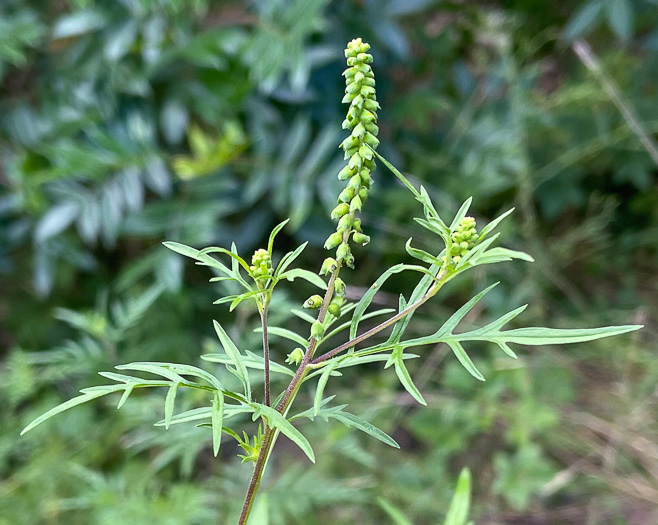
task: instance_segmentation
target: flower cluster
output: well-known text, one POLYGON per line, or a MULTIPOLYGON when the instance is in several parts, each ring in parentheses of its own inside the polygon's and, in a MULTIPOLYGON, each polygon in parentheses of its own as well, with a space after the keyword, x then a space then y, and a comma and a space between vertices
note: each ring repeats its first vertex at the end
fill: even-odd
POLYGON ((252 265, 250 266, 250 270, 253 277, 259 283, 263 282, 265 281, 258 278, 262 277, 268 277, 273 274, 271 257, 267 250, 263 249, 259 249, 252 255, 252 265))
POLYGON ((336 259, 327 260, 323 266, 329 269, 340 261, 353 268, 354 259, 348 242, 351 235, 354 242, 364 244, 369 243, 369 237, 361 232, 361 220, 355 217, 355 213, 361 210, 373 181, 371 174, 375 167, 373 150, 379 143, 377 138, 378 128, 376 124, 379 105, 376 100, 374 75, 370 66, 373 56, 367 53, 370 47, 358 37, 349 43, 345 52, 348 68, 344 73, 346 84, 344 103, 351 103, 347 115, 342 125, 343 129, 351 130, 350 135, 340 144, 344 151, 344 156, 348 163, 338 174, 339 180, 349 182, 338 198, 338 204, 331 213, 332 219, 338 221, 337 231, 328 238, 325 244, 326 249, 336 248, 336 259))
POLYGON ((458 263, 464 255, 476 245, 479 238, 476 226, 475 218, 466 216, 462 219, 456 228, 451 234, 451 238, 453 242, 451 250, 452 262, 454 263, 458 263))

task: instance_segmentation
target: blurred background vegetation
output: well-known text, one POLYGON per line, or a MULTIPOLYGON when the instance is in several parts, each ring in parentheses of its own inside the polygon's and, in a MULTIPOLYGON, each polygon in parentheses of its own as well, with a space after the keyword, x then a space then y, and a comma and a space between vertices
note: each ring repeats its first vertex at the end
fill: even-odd
MULTIPOLYGON (((518 209, 503 231, 505 245, 532 253, 538 262, 487 267, 447 289, 415 318, 416 330, 426 333, 485 284, 500 280, 477 314, 485 320, 529 301, 522 323, 564 327, 643 322, 648 327, 638 334, 563 348, 521 349, 519 362, 482 348, 472 356, 489 381, 478 384, 443 347, 429 348, 409 366, 430 407, 420 409, 379 366, 335 381, 329 392, 351 397, 351 409, 394 435, 404 449, 399 452, 335 423, 304 426, 320 461, 313 467, 282 439, 265 482, 272 524, 371 524, 392 522, 384 508, 398 507, 417 525, 438 523, 445 513, 459 469, 470 466, 474 477, 474 521, 479 524, 658 524, 658 456, 656 327, 658 319, 658 170, 650 152, 658 124, 658 3, 654 0, 509 0, 505 1, 329 0, 2 0, 0 14, 0 525, 190 524, 234 522, 252 467, 238 463, 232 443, 223 448, 221 462, 212 459, 208 429, 151 426, 161 418, 163 392, 137 393, 119 412, 111 399, 75 408, 19 439, 19 430, 37 415, 102 379, 95 373, 134 359, 199 363, 199 355, 216 349, 211 320, 219 319, 243 348, 258 349, 257 314, 246 306, 230 317, 225 306, 211 306, 228 289, 206 282, 212 275, 160 246, 164 239, 200 246, 237 244, 243 254, 263 245, 272 226, 287 217, 293 219, 278 240, 280 252, 310 239, 302 264, 319 269, 339 181, 344 45, 358 35, 372 44, 380 103, 381 152, 428 189, 448 216, 471 194, 480 225, 513 205, 518 209), (571 46, 584 38, 598 58, 598 73, 589 70, 571 46)), ((358 270, 349 274, 348 291, 355 298, 389 265, 407 259, 402 245, 411 235, 428 250, 430 238, 409 219, 421 211, 409 194, 381 167, 363 219, 373 242, 357 253, 358 270)), ((312 290, 301 284, 282 293, 272 323, 296 323, 285 310, 300 303, 312 290)), ((378 303, 396 306, 399 291, 408 292, 414 281, 404 276, 387 283, 378 303)), ((275 340, 272 349, 280 361, 291 349, 285 340, 275 340)), ((181 410, 206 401, 189 395, 181 399, 181 410)))

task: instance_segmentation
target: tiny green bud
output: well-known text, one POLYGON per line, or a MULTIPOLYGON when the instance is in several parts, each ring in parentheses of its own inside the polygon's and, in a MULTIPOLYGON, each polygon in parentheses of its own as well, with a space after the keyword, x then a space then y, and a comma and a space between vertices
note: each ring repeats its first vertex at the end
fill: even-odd
MULTIPOLYGON (((378 134, 379 128, 376 124, 372 123, 366 123, 365 126, 366 129, 371 135, 373 137, 378 134)), ((372 146, 375 147, 379 144, 379 141, 375 139, 375 140, 366 136, 366 139, 365 139, 367 143, 371 143, 372 146)))
POLYGON ((376 100, 368 99, 364 101, 364 108, 372 112, 377 111, 375 110, 380 109, 380 105, 379 104, 376 100))
POLYGON ((338 247, 336 252, 336 256, 338 260, 344 259, 351 253, 349 245, 346 243, 341 243, 338 247))
POLYGON ((355 168, 360 169, 362 165, 363 160, 361 156, 359 155, 357 150, 357 152, 353 154, 350 158, 348 165, 349 167, 353 169, 355 168))
POLYGON ((341 202, 345 203, 350 202, 353 198, 355 194, 354 190, 350 187, 346 187, 339 195, 338 200, 341 202))
POLYGON ((320 321, 316 321, 312 324, 311 329, 311 337, 317 339, 321 338, 324 335, 325 329, 323 325, 320 321))
POLYGON ((336 304, 337 303, 331 302, 328 308, 328 312, 332 315, 337 318, 340 317, 341 313, 341 309, 340 305, 336 304))
POLYGON ((364 245, 368 244, 370 241, 370 237, 362 233, 356 232, 353 235, 353 239, 356 243, 364 245))
POLYGON ((351 136, 354 137, 360 138, 364 136, 366 132, 366 129, 363 123, 359 123, 352 131, 351 136))
POLYGON ((334 283, 334 288, 335 292, 338 297, 343 297, 345 294, 346 286, 344 282, 341 278, 336 278, 335 282, 334 283))
POLYGON ((361 219, 359 218, 355 218, 353 222, 352 227, 355 231, 360 232, 361 232, 361 219))
POLYGON ((329 257, 324 260, 321 268, 320 273, 322 275, 326 275, 332 273, 337 267, 337 261, 333 258, 329 257))
POLYGON ((362 201, 358 194, 350 201, 350 211, 354 211, 361 210, 362 206, 362 201))
MULTIPOLYGON (((380 143, 380 142, 374 135, 369 128, 368 131, 365 135, 364 141, 375 149, 380 143)), ((368 124, 368 126, 377 126, 373 124, 372 124, 368 124)), ((367 157, 371 159, 373 154, 371 150, 371 157, 367 157)), ((378 132, 378 127, 377 130, 378 132)))
POLYGON ((322 304, 322 297, 319 295, 315 294, 307 299, 303 304, 303 308, 310 309, 315 309, 319 308, 322 304))
POLYGON ((299 365, 304 357, 304 352, 302 348, 296 347, 291 353, 287 354, 287 358, 285 362, 291 365, 299 365))
POLYGON ((324 245, 325 249, 331 249, 339 245, 342 241, 342 234, 338 232, 335 232, 328 237, 324 245))
POLYGON ((335 220, 339 219, 345 215, 349 212, 349 205, 345 203, 340 203, 342 204, 338 204, 332 211, 331 213, 331 217, 334 221, 335 220))
POLYGON ((360 188, 361 184, 361 177, 358 175, 354 175, 350 180, 348 184, 348 187, 352 188, 353 191, 357 193, 360 188))
POLYGON ((358 195, 358 196, 361 200, 363 204, 367 199, 368 195, 368 188, 364 187, 363 187, 359 190, 358 195))
POLYGON ((338 180, 346 180, 350 178, 354 175, 354 170, 348 167, 350 166, 346 166, 339 172, 338 176, 338 180))
POLYGON ((353 219, 350 215, 347 214, 340 218, 337 228, 338 231, 345 231, 351 228, 352 227, 353 219))
POLYGON ((345 263, 349 268, 354 269, 354 257, 351 253, 349 254, 348 254, 344 260, 345 263))
POLYGON ((366 145, 362 145, 359 150, 359 154, 362 158, 367 159, 369 160, 373 158, 373 151, 366 145))

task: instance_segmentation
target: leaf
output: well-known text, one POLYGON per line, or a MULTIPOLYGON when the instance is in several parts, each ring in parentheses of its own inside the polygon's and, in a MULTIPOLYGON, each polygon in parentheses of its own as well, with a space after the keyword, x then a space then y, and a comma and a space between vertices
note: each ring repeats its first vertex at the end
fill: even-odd
POLYGON ((36 242, 41 243, 59 234, 71 225, 78 215, 80 210, 79 204, 68 201, 51 207, 40 219, 35 228, 34 237, 36 242))
POLYGON ((634 16, 633 9, 629 0, 608 0, 606 4, 606 13, 608 22, 612 30, 621 41, 626 43, 630 40, 633 34, 634 16))
MULTIPOLYGON (((502 327, 517 316, 524 310, 525 306, 520 307, 504 315, 483 327, 469 332, 455 334, 454 330, 458 324, 480 299, 498 283, 496 283, 475 296, 447 320, 434 334, 401 342, 400 345, 405 348, 418 345, 442 343, 448 344, 464 367, 476 378, 483 380, 482 376, 475 367, 460 343, 466 341, 486 341, 496 344, 510 357, 517 357, 507 344, 514 343, 534 346, 538 345, 578 343, 622 334, 642 328, 642 325, 630 325, 606 327, 589 329, 556 329, 537 327, 524 328, 501 331, 502 327)), ((394 362, 392 353, 391 362, 394 362)))
POLYGON ((318 275, 314 273, 304 269, 292 269, 280 275, 281 278, 285 278, 289 281, 294 281, 294 279, 299 278, 303 279, 307 281, 321 289, 326 290, 327 286, 326 282, 318 275))
POLYGON ((481 381, 485 381, 485 379, 476 367, 461 345, 457 340, 448 340, 447 343, 457 358, 464 367, 472 376, 481 381))
POLYGON ((495 341, 499 338, 508 343, 513 343, 533 346, 555 344, 567 344, 590 341, 602 338, 619 335, 643 328, 643 325, 624 325, 585 329, 559 329, 539 327, 529 327, 499 332, 498 335, 481 339, 495 341))
POLYGON ((172 418, 174 409, 175 401, 177 390, 179 383, 174 383, 169 389, 166 396, 165 403, 165 428, 168 429, 172 418))
POLYGON ((322 405, 323 394, 327 383, 330 376, 340 362, 336 359, 326 366, 324 368, 320 377, 318 381, 314 398, 313 411, 314 416, 318 415, 322 405))
POLYGON ((451 316, 434 335, 445 334, 452 334, 453 331, 461 321, 484 296, 500 283, 496 282, 477 294, 451 316))
POLYGON ((434 264, 439 265, 441 264, 440 260, 436 257, 423 250, 414 248, 411 245, 411 238, 409 238, 405 246, 405 248, 408 254, 413 257, 429 264, 434 264))
POLYGON ((330 417, 337 419, 349 428, 353 427, 358 429, 390 446, 394 448, 400 448, 399 444, 394 439, 377 427, 353 414, 341 410, 340 412, 332 413, 330 417))
MULTIPOLYGON (((290 220, 289 218, 274 227, 269 237, 267 251, 271 256, 272 254, 274 241, 276 236, 290 220)), ((304 245, 305 246, 306 242, 304 245)))
POLYGON ((331 396, 319 402, 319 409, 316 414, 315 407, 311 408, 292 417, 292 420, 305 417, 313 421, 319 415, 323 420, 328 421, 330 417, 339 421, 349 428, 353 427, 358 429, 394 448, 400 448, 397 442, 387 434, 377 427, 353 414, 343 411, 347 406, 346 404, 332 407, 325 406, 336 397, 331 396))
POLYGON ((297 444, 312 462, 315 463, 315 458, 314 453, 309 442, 283 415, 273 408, 268 406, 252 402, 251 406, 255 408, 254 417, 263 416, 271 427, 278 429, 287 437, 297 444))
POLYGON ((167 241, 162 244, 169 249, 175 252, 198 261, 202 264, 216 269, 228 276, 234 277, 232 272, 229 268, 219 261, 210 256, 207 252, 202 253, 201 251, 179 243, 170 241, 167 241))
POLYGON ((449 228, 452 231, 454 231, 465 216, 469 209, 472 201, 472 197, 469 197, 462 205, 455 216, 449 228))
MULTIPOLYGON (((242 356, 243 362, 247 368, 259 370, 264 370, 264 358, 248 351, 246 356, 242 356)), ((232 363, 232 359, 226 354, 209 354, 200 356, 202 359, 211 362, 221 363, 223 364, 232 363)), ((294 372, 282 365, 273 361, 270 361, 270 372, 279 373, 290 376, 294 376, 294 372)))
POLYGON ((353 339, 356 335, 359 323, 362 317, 375 295, 380 290, 381 286, 391 275, 407 270, 420 271, 418 272, 429 274, 429 270, 423 267, 414 265, 397 264, 386 271, 370 286, 356 305, 352 319, 350 331, 350 339, 353 339))
POLYGON ((213 320, 214 328, 225 351, 235 366, 235 373, 229 368, 240 380, 242 382, 247 399, 251 399, 251 388, 248 373, 240 352, 228 335, 217 321, 213 320))
MULTIPOLYGON (((212 415, 212 406, 207 406, 193 409, 174 415, 171 420, 170 425, 178 424, 208 419, 211 419, 212 415)), ((224 419, 227 419, 234 416, 234 415, 253 412, 253 408, 247 405, 227 405, 225 402, 224 407, 224 419)), ((165 426, 165 420, 163 419, 154 424, 154 426, 165 426)), ((208 427, 212 427, 211 423, 208 427)))
POLYGON ((220 448, 224 410, 224 397, 222 391, 216 391, 213 396, 211 418, 212 429, 213 451, 215 457, 217 457, 220 448))
POLYGON ((508 216, 515 211, 515 208, 513 207, 499 216, 495 219, 486 225, 481 231, 479 235, 480 240, 484 239, 488 234, 495 230, 496 227, 508 216))
MULTIPOLYGON (((306 339, 292 331, 287 329, 271 326, 273 327, 268 327, 268 334, 272 335, 276 335, 293 341, 303 347, 307 346, 308 342, 306 339)), ((262 327, 257 327, 253 332, 262 333, 262 327)))
POLYGON ((161 376, 166 378, 173 382, 188 384, 190 383, 172 370, 164 363, 150 362, 136 362, 117 366, 115 368, 119 370, 130 370, 146 372, 161 376))
POLYGON ((382 497, 377 498, 378 503, 382 509, 386 512, 391 519, 394 525, 413 525, 404 515, 400 510, 395 507, 389 502, 382 497))
POLYGON ((375 150, 371 148, 374 153, 391 172, 411 191, 418 200, 422 202, 422 198, 420 193, 416 189, 400 171, 396 168, 375 150))
MULTIPOLYGON (((427 292, 435 281, 434 277, 440 270, 440 265, 432 265, 429 269, 428 273, 424 275, 414 289, 410 297, 409 302, 413 303, 421 299, 427 292)), ((411 319, 415 312, 412 312, 396 323, 388 339, 385 344, 395 343, 399 342, 411 319)), ((402 311, 406 306, 408 304, 401 295, 399 302, 399 311, 402 311)))
POLYGON ((586 32, 598 21, 601 15, 604 3, 600 0, 591 0, 578 9, 569 20, 564 29, 563 38, 569 42, 573 41, 582 36, 585 36, 586 32))
POLYGON ((520 259, 529 262, 534 262, 534 258, 528 254, 524 252, 516 251, 501 247, 495 247, 485 252, 485 256, 491 256, 507 258, 512 259, 520 259))
POLYGON ((471 475, 468 469, 464 468, 461 472, 458 480, 456 489, 451 502, 444 525, 467 525, 468 516, 470 505, 471 481, 471 475))
POLYGON ((427 404, 422 395, 414 383, 403 361, 402 355, 404 347, 397 345, 394 349, 385 368, 391 365, 389 364, 394 364, 396 374, 402 385, 409 394, 419 403, 426 406, 427 404))
POLYGON ((284 278, 282 274, 289 266, 302 253, 306 246, 307 246, 308 242, 305 242, 294 250, 294 251, 286 253, 282 258, 277 267, 274 273, 274 277, 284 278))
POLYGON ((57 406, 38 417, 34 420, 21 431, 20 435, 22 435, 48 419, 58 414, 76 406, 111 393, 126 389, 124 385, 108 385, 103 388, 85 392, 84 394, 71 399, 57 406))

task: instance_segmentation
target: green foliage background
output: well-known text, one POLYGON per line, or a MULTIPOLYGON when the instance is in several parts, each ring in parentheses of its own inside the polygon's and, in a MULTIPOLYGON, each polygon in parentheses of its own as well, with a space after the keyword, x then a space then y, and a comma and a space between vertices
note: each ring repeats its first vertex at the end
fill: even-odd
MULTIPOLYGON (((381 152, 428 189, 434 200, 451 213, 471 194, 480 224, 513 205, 518 210, 506 226, 505 245, 530 252, 538 262, 500 265, 448 287, 413 319, 425 334, 488 282, 503 281, 483 301, 480 317, 486 320, 527 302, 526 323, 566 327, 642 322, 648 328, 632 336, 567 347, 529 349, 517 363, 483 349, 472 356, 489 381, 477 383, 439 346, 409 366, 430 407, 419 409, 380 366, 335 381, 356 412, 372 420, 404 445, 400 452, 336 424, 306 424, 319 464, 311 468, 297 450, 279 442, 265 485, 271 523, 337 524, 389 522, 386 508, 397 507, 416 524, 438 524, 445 515, 456 477, 464 465, 473 470, 475 523, 655 524, 658 489, 657 361, 655 341, 657 315, 658 184, 656 164, 602 86, 571 49, 572 40, 586 38, 624 102, 634 108, 642 128, 655 137, 658 122, 658 1, 640 0, 461 2, 418 0, 268 0, 245 2, 198 0, 4 0, 0 16, 0 524, 231 524, 239 509, 252 465, 241 465, 230 446, 222 447, 221 461, 213 460, 208 429, 157 428, 164 393, 139 393, 118 412, 110 400, 75 408, 19 439, 18 431, 36 416, 100 379, 95 373, 124 362, 149 360, 199 363, 199 354, 216 350, 211 319, 219 319, 242 348, 258 350, 257 313, 241 306, 234 317, 211 302, 231 290, 207 283, 208 274, 160 245, 164 239, 200 246, 237 244, 244 255, 263 245, 272 226, 289 216, 293 219, 278 240, 281 252, 309 239, 304 265, 317 270, 325 254, 321 244, 334 227, 328 218, 339 188, 343 47, 356 35, 371 43, 380 104, 381 152)), ((431 239, 409 219, 418 211, 412 197, 381 166, 363 218, 373 242, 359 253, 347 292, 356 299, 387 265, 405 260, 404 243, 409 236, 428 249, 431 239)), ((279 295, 272 324, 296 323, 283 312, 304 300, 311 290, 301 283, 279 295)), ((389 280, 379 306, 397 306, 397 294, 412 286, 404 277, 389 280)), ((284 340, 274 340, 273 351, 280 362, 291 349, 284 340)), ((204 401, 187 395, 183 409, 204 401)))

